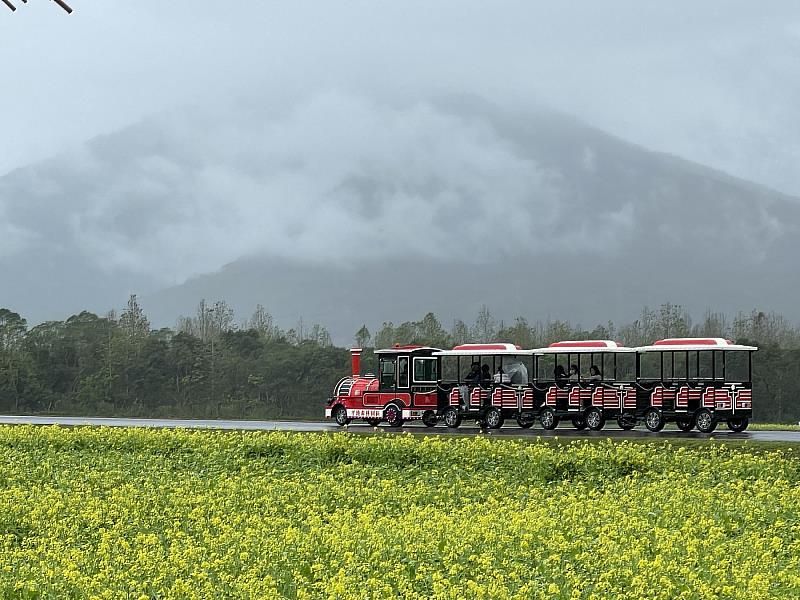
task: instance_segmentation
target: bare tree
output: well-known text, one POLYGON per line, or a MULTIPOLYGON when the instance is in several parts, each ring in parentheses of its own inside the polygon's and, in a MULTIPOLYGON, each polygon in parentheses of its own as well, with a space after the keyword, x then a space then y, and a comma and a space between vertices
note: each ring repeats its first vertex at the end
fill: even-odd
POLYGON ((138 305, 137 295, 133 294, 129 297, 127 307, 121 314, 119 320, 119 324, 121 328, 130 339, 141 339, 147 336, 150 332, 150 323, 139 303, 138 305))
POLYGON ((472 333, 475 341, 484 343, 493 341, 497 334, 496 323, 487 306, 483 305, 479 312, 472 330, 472 333))
POLYGON ((362 348, 366 348, 369 344, 371 339, 371 335, 366 325, 365 324, 356 332, 355 337, 356 346, 362 348))

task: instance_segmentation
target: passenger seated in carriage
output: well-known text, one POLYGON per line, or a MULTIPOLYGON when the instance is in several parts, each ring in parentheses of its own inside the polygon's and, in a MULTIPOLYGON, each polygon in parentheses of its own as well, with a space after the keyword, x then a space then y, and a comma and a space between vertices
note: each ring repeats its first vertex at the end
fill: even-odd
POLYGON ((493 377, 493 383, 511 383, 511 377, 505 373, 501 366, 499 367, 496 374, 493 377))
POLYGON ((554 372, 554 377, 556 382, 562 383, 567 381, 568 377, 563 366, 561 365, 556 365, 554 372))
POLYGON ((480 363, 474 361, 471 365, 471 369, 469 373, 465 376, 464 381, 468 383, 476 384, 480 383, 482 376, 481 372, 480 363))
POLYGON ((577 382, 580 380, 578 367, 575 363, 570 366, 569 375, 569 381, 572 382, 577 382))
POLYGON ((589 383, 599 383, 602 379, 602 373, 596 365, 591 365, 590 369, 589 383))
POLYGON ((481 371, 481 382, 487 383, 492 381, 492 377, 491 373, 490 368, 487 364, 483 364, 481 371))

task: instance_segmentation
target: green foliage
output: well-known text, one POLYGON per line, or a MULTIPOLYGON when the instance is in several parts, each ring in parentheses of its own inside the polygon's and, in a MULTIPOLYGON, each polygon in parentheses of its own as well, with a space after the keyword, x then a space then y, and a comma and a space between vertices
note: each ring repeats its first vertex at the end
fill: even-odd
MULTIPOLYGON (((319 419, 324 401, 339 378, 350 372, 347 349, 333 347, 328 331, 319 324, 306 325, 301 318, 291 330, 283 331, 261 305, 241 327, 237 327, 232 309, 224 302, 200 303, 194 317, 181 318, 176 329, 152 330, 134 294, 118 318, 82 312, 62 322, 49 321, 29 329, 25 319, 9 309, 0 309, 0 411, 8 413, 44 413, 166 417, 291 418, 319 419)), ((738 314, 729 325, 724 315, 709 312, 696 324, 682 307, 665 303, 657 311, 645 307, 636 321, 618 328, 611 322, 588 329, 566 321, 531 322, 519 316, 508 325, 494 318, 487 307, 482 307, 472 327, 457 318, 448 332, 432 312, 418 321, 384 324, 373 337, 365 324, 354 334, 354 341, 366 350, 362 357, 363 372, 377 372, 370 342, 377 348, 412 343, 447 348, 459 343, 482 340, 515 343, 524 348, 540 347, 562 339, 620 339, 630 346, 648 343, 658 338, 678 335, 726 337, 761 347, 754 361, 755 418, 760 421, 793 422, 800 420, 800 332, 779 315, 755 311, 738 314)))

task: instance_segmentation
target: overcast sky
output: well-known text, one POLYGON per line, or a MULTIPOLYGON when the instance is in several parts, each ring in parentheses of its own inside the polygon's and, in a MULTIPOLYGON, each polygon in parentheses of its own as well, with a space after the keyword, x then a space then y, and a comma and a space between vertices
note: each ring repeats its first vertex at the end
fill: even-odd
POLYGON ((566 2, 375 1, 327 3, 304 1, 232 3, 197 0, 71 1, 76 13, 68 16, 51 2, 33 0, 13 14, 0 6, 0 75, 4 92, 0 97, 0 174, 72 147, 95 135, 116 130, 152 114, 186 105, 226 105, 232 99, 292 101, 331 91, 405 102, 441 93, 472 93, 509 107, 544 103, 646 147, 673 153, 800 196, 800 112, 800 4, 795 0, 776 1, 566 2))

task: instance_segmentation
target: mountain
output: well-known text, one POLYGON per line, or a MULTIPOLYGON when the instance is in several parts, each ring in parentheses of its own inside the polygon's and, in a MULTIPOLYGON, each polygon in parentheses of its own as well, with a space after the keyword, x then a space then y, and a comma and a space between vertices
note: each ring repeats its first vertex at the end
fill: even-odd
POLYGON ((179 314, 191 314, 199 299, 226 299, 243 319, 260 302, 286 327, 301 317, 327 325, 337 340, 347 342, 357 327, 419 318, 432 309, 446 322, 456 317, 470 320, 484 303, 499 317, 562 318, 587 324, 632 318, 643 304, 657 305, 668 300, 698 310, 776 309, 797 320, 798 270, 794 262, 800 251, 800 200, 672 156, 646 150, 544 107, 508 108, 465 96, 394 106, 343 94, 327 94, 285 107, 250 105, 228 112, 191 111, 161 115, 120 132, 92 140, 72 153, 0 177, 0 282, 0 305, 9 305, 36 321, 86 307, 100 310, 122 305, 128 292, 139 291, 155 324, 172 324, 179 314))

